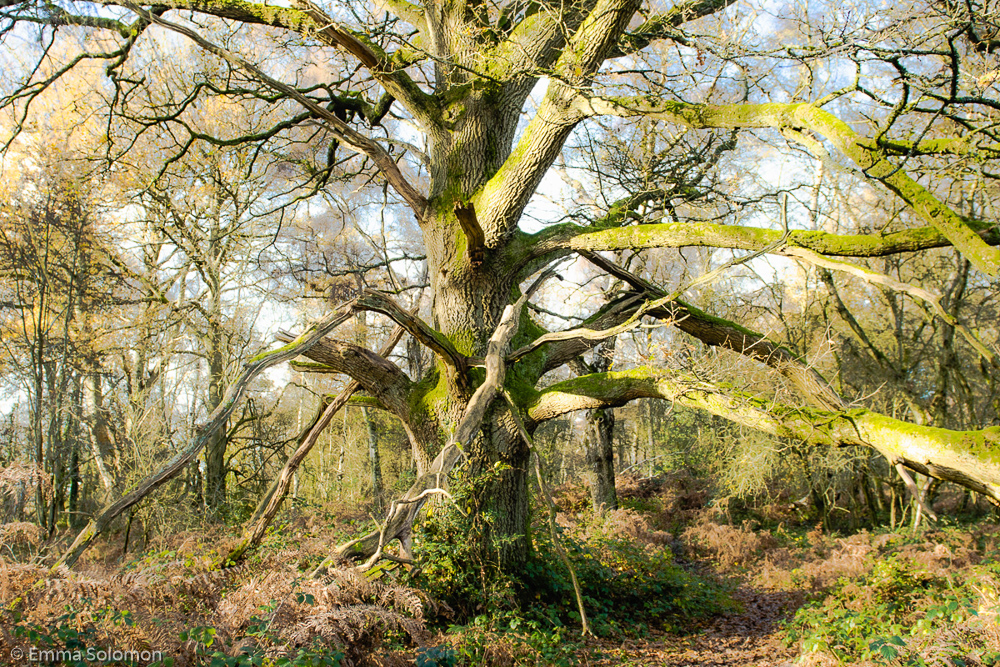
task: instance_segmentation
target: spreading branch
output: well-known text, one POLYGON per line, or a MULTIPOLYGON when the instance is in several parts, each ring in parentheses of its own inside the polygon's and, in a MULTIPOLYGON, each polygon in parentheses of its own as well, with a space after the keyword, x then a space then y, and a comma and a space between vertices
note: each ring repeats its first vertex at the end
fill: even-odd
POLYGON ((618 407, 638 398, 662 398, 693 409, 704 410, 738 424, 774 435, 822 446, 864 446, 874 448, 890 462, 899 463, 922 474, 957 483, 1000 503, 1000 466, 993 455, 1000 447, 1000 426, 972 431, 956 431, 912 424, 864 409, 834 411, 791 407, 770 403, 728 388, 721 388, 692 376, 679 375, 666 370, 642 367, 631 370, 588 375, 558 383, 542 390, 527 408, 527 415, 536 423, 578 410, 618 407))
POLYGON ((333 112, 318 104, 296 89, 267 75, 258 67, 241 58, 231 51, 210 41, 188 27, 171 22, 130 2, 124 2, 124 6, 148 21, 187 37, 203 48, 256 78, 269 87, 295 100, 325 122, 330 130, 341 143, 370 158, 389 183, 412 209, 418 220, 422 220, 427 204, 426 198, 412 186, 402 173, 393 158, 376 142, 353 129, 333 112))
POLYGON ((692 104, 650 97, 634 98, 589 98, 578 94, 575 107, 586 115, 643 116, 671 122, 698 129, 770 128, 812 132, 826 138, 846 157, 854 162, 868 178, 878 181, 905 201, 917 215, 947 238, 976 268, 990 276, 997 276, 1000 271, 1000 250, 986 243, 965 220, 909 176, 903 169, 889 161, 885 152, 828 111, 809 103, 720 105, 692 104))
MULTIPOLYGON (((572 224, 555 226, 529 237, 528 250, 521 261, 525 264, 542 259, 547 261, 579 251, 597 252, 630 249, 703 247, 758 251, 771 246, 784 236, 787 248, 800 248, 828 256, 853 257, 879 257, 951 246, 952 242, 934 227, 920 227, 879 234, 838 234, 820 231, 792 230, 786 233, 780 230, 746 226, 691 222, 644 224, 622 227, 627 220, 609 215, 604 223, 588 227, 572 224)), ((994 224, 968 219, 962 219, 985 243, 992 246, 1000 245, 1000 227, 994 224)))

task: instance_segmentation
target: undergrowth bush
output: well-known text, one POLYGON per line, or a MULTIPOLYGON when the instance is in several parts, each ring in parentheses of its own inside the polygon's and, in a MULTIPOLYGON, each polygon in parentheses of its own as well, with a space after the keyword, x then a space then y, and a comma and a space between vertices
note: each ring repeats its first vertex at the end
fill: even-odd
MULTIPOLYGON (((552 543, 543 507, 535 511, 534 548, 521 578, 509 577, 480 549, 481 531, 489 529, 490 514, 463 511, 476 502, 473 486, 459 483, 452 485, 453 502, 433 510, 414 535, 420 562, 408 582, 450 606, 454 614, 452 621, 477 628, 476 632, 503 630, 522 636, 536 653, 546 653, 545 644, 565 648, 567 628, 578 628, 580 621, 570 575, 552 543)), ((573 565, 581 585, 585 610, 593 630, 600 635, 642 634, 648 628, 669 629, 689 626, 689 619, 710 616, 733 607, 722 585, 692 574, 676 564, 668 544, 672 538, 669 533, 653 530, 643 514, 624 508, 599 517, 587 511, 580 515, 585 518, 563 532, 559 538, 573 565)), ((557 656, 548 654, 549 664, 558 664, 557 656)))
POLYGON ((900 665, 960 665, 968 667, 1000 664, 1000 635, 997 628, 997 578, 1000 574, 1000 564, 994 563, 970 568, 958 578, 944 568, 932 572, 901 552, 873 557, 869 572, 859 577, 841 580, 828 594, 803 606, 786 628, 788 641, 800 643, 803 654, 830 654, 842 661, 900 665))
POLYGON ((5 605, 0 615, 0 655, 22 655, 27 666, 31 649, 61 651, 59 663, 91 663, 85 652, 78 661, 76 650, 103 649, 112 659, 98 661, 105 664, 234 667, 268 666, 327 667, 361 665, 386 643, 407 642, 421 647, 429 642, 424 613, 435 609, 425 594, 389 581, 370 581, 353 570, 332 569, 324 580, 309 579, 298 569, 295 554, 287 552, 230 570, 198 572, 192 565, 201 559, 186 558, 164 562, 152 557, 143 558, 133 568, 112 573, 96 571, 92 565, 87 573, 0 562, 0 597, 5 605))
POLYGON ((474 482, 461 481, 454 472, 450 483, 451 502, 429 505, 424 521, 417 525, 413 536, 414 552, 418 555, 417 567, 404 578, 407 583, 426 592, 431 598, 442 603, 450 612, 452 619, 463 622, 486 612, 503 612, 516 608, 515 582, 501 571, 497 554, 506 545, 483 537, 491 532, 492 513, 477 510, 482 500, 479 490, 501 471, 497 469, 486 473, 474 482))

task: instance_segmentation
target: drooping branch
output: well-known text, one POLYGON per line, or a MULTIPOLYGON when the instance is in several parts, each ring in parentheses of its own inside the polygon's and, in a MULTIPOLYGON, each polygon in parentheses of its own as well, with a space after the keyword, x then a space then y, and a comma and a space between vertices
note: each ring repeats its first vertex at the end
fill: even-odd
POLYGON ((548 524, 551 538, 559 556, 570 575, 574 590, 575 598, 581 621, 581 635, 586 636, 591 634, 586 614, 582 591, 576 572, 560 539, 556 521, 558 509, 554 501, 550 490, 545 482, 542 474, 540 457, 532 439, 525 426, 519 412, 520 408, 516 404, 508 392, 504 391, 503 396, 507 402, 521 438, 530 449, 539 490, 545 500, 547 511, 548 524))
POLYGON ((114 520, 157 488, 177 475, 192 461, 196 458, 217 431, 224 427, 250 383, 266 369, 279 363, 289 360, 311 348, 332 330, 351 317, 356 303, 351 301, 338 308, 281 348, 258 355, 248 361, 239 377, 229 388, 217 408, 196 429, 194 438, 187 448, 179 452, 160 469, 139 482, 126 494, 104 510, 81 531, 68 549, 59 559, 54 567, 64 566, 71 567, 99 535, 103 533, 114 520))
POLYGON ((916 484, 905 468, 902 463, 897 462, 894 467, 907 489, 910 493, 914 501, 929 518, 934 521, 938 520, 936 513, 929 507, 928 507, 924 501, 923 495, 917 487, 916 484))
POLYGON ((663 398, 694 409, 704 410, 739 424, 774 435, 823 446, 867 446, 875 449, 893 465, 899 463, 922 474, 957 483, 985 495, 995 502, 1000 501, 1000 426, 964 432, 911 424, 863 409, 836 411, 796 408, 772 404, 754 397, 718 387, 692 376, 682 376, 660 369, 644 367, 631 370, 589 375, 558 383, 541 391, 528 406, 527 414, 536 423, 573 411, 620 406, 638 398, 663 398))
POLYGON ((990 276, 1000 274, 1000 250, 987 244, 966 221, 922 186, 907 175, 903 169, 889 161, 884 151, 856 133, 851 127, 824 109, 808 103, 720 105, 688 104, 660 98, 588 98, 580 94, 576 100, 576 107, 587 115, 643 116, 667 121, 698 129, 745 128, 773 128, 799 131, 808 130, 826 138, 846 157, 854 162, 867 177, 878 181, 905 201, 914 212, 948 239, 976 268, 990 276))

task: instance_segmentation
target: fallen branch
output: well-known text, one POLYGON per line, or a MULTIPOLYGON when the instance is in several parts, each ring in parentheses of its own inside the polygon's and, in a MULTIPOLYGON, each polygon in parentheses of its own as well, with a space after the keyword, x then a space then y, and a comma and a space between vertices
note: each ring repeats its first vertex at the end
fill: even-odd
POLYGON ((81 555, 92 543, 119 516, 154 490, 177 475, 196 458, 214 434, 225 425, 250 383, 265 369, 295 357, 315 344, 335 328, 352 316, 356 303, 353 299, 308 328, 292 342, 280 348, 260 354, 247 362, 239 378, 231 385, 219 405, 204 422, 195 429, 196 436, 187 448, 178 453, 161 469, 137 483, 133 489, 107 508, 81 531, 68 549, 58 560, 53 567, 72 567, 81 555))
MULTIPOLYGON (((352 380, 344 388, 325 408, 320 416, 301 439, 298 447, 289 458, 276 479, 269 493, 264 496, 247 525, 241 540, 216 566, 228 567, 240 561, 250 549, 255 548, 260 542, 277 513, 289 489, 295 472, 314 446, 335 415, 361 386, 357 381, 352 380)), ((380 356, 387 357, 402 338, 405 329, 401 326, 397 326, 379 352, 380 356)))

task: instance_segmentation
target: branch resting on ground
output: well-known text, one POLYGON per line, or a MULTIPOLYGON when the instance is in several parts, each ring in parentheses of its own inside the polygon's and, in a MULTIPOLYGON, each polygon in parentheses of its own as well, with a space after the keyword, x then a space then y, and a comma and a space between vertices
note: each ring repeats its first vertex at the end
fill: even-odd
POLYGON ((229 388, 217 408, 195 430, 196 436, 188 446, 173 457, 161 469, 137 483, 133 489, 102 512, 85 527, 53 567, 71 567, 100 534, 104 532, 115 519, 161 485, 173 478, 197 457, 215 433, 225 425, 250 383, 267 368, 288 360, 306 351, 316 344, 331 331, 353 315, 356 303, 353 299, 312 325, 304 332, 285 346, 259 355, 249 360, 238 378, 229 388))
POLYGON ((863 408, 837 411, 790 407, 771 403, 737 391, 712 384, 695 377, 647 367, 632 370, 588 375, 558 383, 541 391, 528 406, 527 413, 531 420, 539 422, 578 410, 616 407, 638 398, 663 398, 694 409, 703 410, 742 425, 777 436, 824 446, 864 446, 874 448, 891 463, 899 463, 922 474, 957 483, 984 495, 1000 505, 1000 426, 964 432, 911 424, 863 408))
MULTIPOLYGON (((217 565, 228 567, 240 561, 249 550, 257 546, 280 508, 291 484, 294 473, 316 443, 335 415, 361 386, 356 380, 351 380, 337 396, 325 404, 321 412, 300 440, 298 447, 286 462, 268 493, 262 498, 254 514, 248 522, 241 540, 217 565)), ((399 325, 391 334, 388 340, 379 350, 379 355, 383 357, 390 355, 402 337, 405 330, 399 325)))

